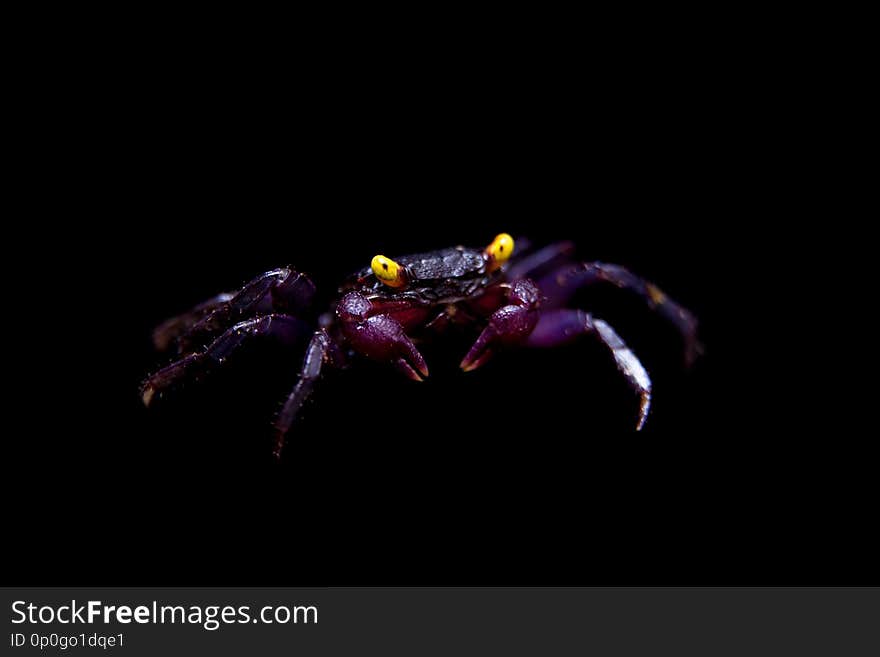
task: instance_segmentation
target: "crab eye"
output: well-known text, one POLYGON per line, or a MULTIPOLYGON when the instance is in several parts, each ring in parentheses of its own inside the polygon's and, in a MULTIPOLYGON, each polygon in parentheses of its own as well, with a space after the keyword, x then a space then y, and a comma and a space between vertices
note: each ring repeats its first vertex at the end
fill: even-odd
POLYGON ((495 268, 507 261, 512 255, 514 248, 514 240, 509 234, 505 233, 498 234, 491 244, 486 248, 485 253, 493 262, 495 268))
POLYGON ((382 255, 377 255, 372 259, 371 266, 372 270, 376 277, 383 283, 391 287, 403 287, 406 283, 405 269, 389 258, 382 255))

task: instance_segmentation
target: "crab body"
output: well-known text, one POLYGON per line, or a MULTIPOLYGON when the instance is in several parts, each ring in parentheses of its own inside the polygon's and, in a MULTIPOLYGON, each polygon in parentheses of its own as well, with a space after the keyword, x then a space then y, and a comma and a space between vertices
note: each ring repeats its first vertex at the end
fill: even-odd
MULTIPOLYGON (((513 307, 501 316, 518 315, 518 309, 537 305, 538 289, 528 281, 519 281, 517 291, 512 292, 500 269, 491 270, 492 261, 482 250, 456 247, 426 253, 400 257, 396 262, 407 284, 400 288, 390 287, 379 280, 371 269, 363 269, 340 288, 342 296, 335 311, 341 333, 355 350, 368 357, 379 361, 388 359, 406 375, 417 380, 420 374, 427 376, 427 367, 417 355, 414 363, 406 361, 408 340, 399 331, 416 339, 442 334, 452 325, 472 324, 476 319, 489 316, 511 300, 513 307), (403 351, 396 354, 395 345, 403 351)), ((537 314, 523 309, 522 331, 532 329, 537 319, 537 314)))
POLYGON ((652 385, 646 370, 610 325, 582 310, 565 307, 579 288, 603 281, 631 290, 678 328, 684 338, 686 363, 690 364, 699 352, 694 316, 654 286, 617 265, 573 262, 571 244, 564 243, 526 252, 524 257, 513 258, 514 240, 503 232, 486 249, 455 247, 394 258, 376 255, 370 266, 347 278, 339 288, 339 298, 314 328, 305 320, 316 290, 309 277, 289 267, 266 272, 235 293, 220 295, 157 327, 153 339, 159 350, 177 346, 179 358, 147 379, 142 386, 142 398, 148 406, 156 396, 219 365, 248 338, 261 335, 292 343, 311 332, 299 379, 276 420, 276 454, 280 456, 284 441, 303 403, 326 372, 344 370, 362 357, 387 364, 413 381, 420 381, 429 375, 428 367, 416 344, 442 338, 452 326, 460 330, 477 329, 475 339, 459 365, 465 371, 475 370, 496 354, 514 347, 547 348, 589 335, 606 345, 620 371, 640 397, 638 430, 644 426, 650 406, 652 385))

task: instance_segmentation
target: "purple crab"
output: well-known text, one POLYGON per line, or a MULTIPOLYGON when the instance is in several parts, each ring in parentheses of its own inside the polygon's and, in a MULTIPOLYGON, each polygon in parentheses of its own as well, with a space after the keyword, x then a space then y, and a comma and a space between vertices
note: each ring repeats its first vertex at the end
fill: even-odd
POLYGON ((457 247, 394 258, 376 254, 369 266, 346 279, 331 310, 319 317, 317 327, 307 321, 316 289, 308 276, 289 267, 264 272, 235 293, 221 294, 158 326, 152 337, 158 350, 176 347, 179 358, 147 378, 140 387, 143 401, 148 407, 157 396, 185 381, 198 378, 223 363, 236 348, 255 336, 270 336, 288 344, 311 334, 298 380, 275 420, 275 453, 279 458, 287 435, 299 411, 327 369, 345 369, 362 357, 387 364, 414 381, 422 381, 430 371, 416 344, 441 338, 453 327, 474 329, 477 337, 459 365, 466 372, 477 369, 497 353, 515 347, 553 348, 589 334, 608 347, 621 373, 641 399, 636 430, 643 428, 650 409, 652 384, 646 369, 609 324, 580 309, 565 307, 579 289, 602 281, 633 291, 678 329, 684 340, 686 364, 690 365, 700 352, 695 316, 653 285, 620 266, 595 262, 578 263, 572 259, 573 245, 565 241, 515 256, 513 237, 502 232, 484 249, 457 247))

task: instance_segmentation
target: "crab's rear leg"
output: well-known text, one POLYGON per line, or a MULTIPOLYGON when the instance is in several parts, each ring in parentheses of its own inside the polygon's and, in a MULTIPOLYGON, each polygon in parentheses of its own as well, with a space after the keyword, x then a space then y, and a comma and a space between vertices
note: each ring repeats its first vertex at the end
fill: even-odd
POLYGON ((565 266, 538 279, 538 284, 542 292, 546 297, 546 307, 551 308, 559 308, 565 305, 579 289, 600 282, 608 282, 620 288, 633 291, 645 301, 648 306, 674 325, 683 337, 685 349, 685 364, 691 366, 703 349, 697 338, 697 320, 693 314, 668 296, 654 284, 639 277, 620 265, 609 264, 598 262, 589 262, 576 265, 565 266))
POLYGON ((308 324, 296 318, 285 315, 273 314, 242 321, 226 331, 202 350, 187 355, 161 369, 146 379, 141 386, 141 393, 144 404, 149 406, 157 395, 187 381, 198 379, 220 365, 238 348, 246 341, 257 336, 266 336, 274 338, 283 343, 293 344, 307 336, 311 328, 308 324))
POLYGON ((222 293, 197 305, 190 310, 180 315, 168 319, 154 329, 152 336, 155 348, 159 351, 167 351, 181 336, 190 331, 193 326, 234 298, 235 293, 222 293))
MULTIPOLYGON (((515 256, 505 269, 508 280, 516 280, 528 278, 535 279, 564 266, 574 264, 571 257, 575 251, 575 245, 571 242, 557 242, 532 252, 527 252, 522 256, 515 256)), ((518 238, 516 242, 518 248, 523 240, 518 238)))
POLYGON ((176 342, 180 353, 190 352, 214 338, 234 324, 252 317, 273 313, 300 316, 309 308, 315 293, 315 286, 307 276, 288 267, 267 271, 249 282, 239 292, 223 294, 200 304, 188 312, 164 322, 154 331, 153 340, 158 350, 165 350, 176 342))
POLYGON ((640 395, 640 406, 637 430, 641 430, 645 423, 650 409, 652 386, 649 375, 637 357, 627 346, 610 325, 600 319, 594 318, 589 314, 580 310, 561 309, 544 312, 526 342, 526 346, 542 348, 553 347, 569 343, 585 335, 594 335, 610 350, 618 368, 627 380, 631 388, 640 395))

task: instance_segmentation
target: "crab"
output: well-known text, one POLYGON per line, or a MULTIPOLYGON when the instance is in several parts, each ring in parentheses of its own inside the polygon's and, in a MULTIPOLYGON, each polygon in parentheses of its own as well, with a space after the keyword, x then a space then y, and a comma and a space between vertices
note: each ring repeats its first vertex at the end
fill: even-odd
POLYGON ((652 383, 646 369, 609 324, 581 309, 567 307, 577 290, 603 281, 633 292, 678 329, 683 339, 686 365, 691 365, 700 352, 696 317, 654 285, 616 264, 573 261, 574 244, 564 242, 514 255, 515 241, 508 233, 499 233, 486 248, 455 247, 393 258, 377 254, 368 266, 344 280, 333 308, 319 317, 316 326, 308 320, 316 289, 309 277, 289 266, 262 273, 235 293, 223 293, 158 326, 152 335, 157 350, 177 349, 177 359, 148 377, 141 386, 142 402, 149 407, 156 397, 188 380, 197 379, 224 363, 236 349, 256 336, 267 336, 289 344, 309 339, 298 380, 275 419, 275 456, 280 457, 287 436, 301 408, 327 370, 341 370, 364 358, 385 363, 416 383, 429 376, 429 369, 416 344, 441 338, 453 329, 473 329, 477 336, 459 365, 466 372, 476 370, 497 354, 515 347, 548 348, 565 344, 587 335, 598 340, 609 350, 620 372, 640 399, 636 431, 643 429, 651 407, 652 383))

